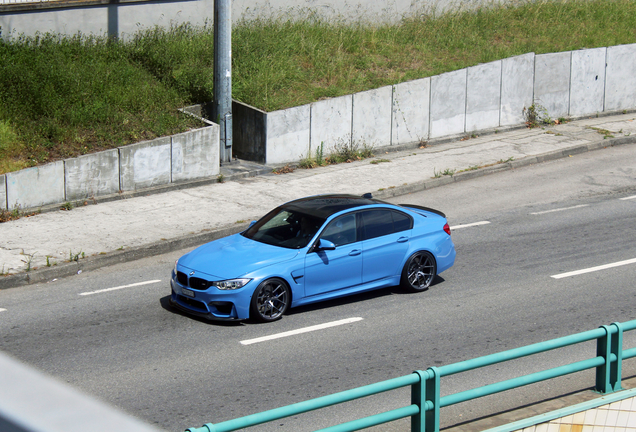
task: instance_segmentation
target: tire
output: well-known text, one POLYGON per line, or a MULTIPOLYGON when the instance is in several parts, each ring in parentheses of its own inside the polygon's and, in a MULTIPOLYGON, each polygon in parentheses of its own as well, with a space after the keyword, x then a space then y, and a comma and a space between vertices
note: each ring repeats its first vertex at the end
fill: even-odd
POLYGON ((261 282, 254 292, 251 300, 250 309, 250 314, 253 319, 260 322, 271 322, 280 319, 287 310, 291 301, 291 295, 290 290, 286 283, 281 279, 277 278, 272 278, 261 282))
POLYGON ((413 254, 407 261, 403 269, 401 279, 401 286, 406 290, 410 292, 421 292, 427 290, 430 286, 436 274, 436 263, 435 259, 431 253, 424 251, 420 251, 413 254))

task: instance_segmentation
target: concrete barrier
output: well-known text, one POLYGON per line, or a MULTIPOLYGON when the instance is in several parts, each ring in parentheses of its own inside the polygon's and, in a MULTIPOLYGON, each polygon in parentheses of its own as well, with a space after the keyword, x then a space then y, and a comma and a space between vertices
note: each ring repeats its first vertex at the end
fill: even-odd
POLYGON ((65 188, 66 200, 71 201, 92 198, 103 195, 116 193, 120 190, 119 177, 119 153, 117 149, 113 149, 97 153, 84 155, 76 158, 68 159, 64 161, 66 183, 65 188))
POLYGON ((430 109, 429 111, 430 95, 430 78, 426 78, 402 83, 393 86, 392 112, 392 126, 391 145, 398 145, 416 142, 424 143, 429 136, 430 109))
POLYGON ((502 60, 501 97, 500 126, 510 126, 525 123, 524 110, 533 104, 534 67, 535 57, 534 52, 522 55, 513 57, 502 60))
POLYGON ((171 136, 171 181, 174 183, 203 178, 217 176, 220 171, 220 153, 219 148, 220 132, 218 127, 206 127, 171 136))
POLYGON ((502 64, 501 60, 468 68, 467 73, 466 113, 465 124, 465 131, 470 132, 485 129, 498 127, 500 118, 502 64))
POLYGON ((607 59, 605 105, 604 109, 607 111, 612 110, 622 110, 636 107, 636 44, 620 45, 607 48, 607 59))
POLYGON ((544 108, 551 119, 555 119, 561 117, 567 117, 569 113, 570 97, 571 52, 567 52, 543 54, 535 56, 534 98, 534 103, 540 109, 544 108))
POLYGON ((64 186, 65 182, 64 165, 63 160, 45 165, 29 168, 16 172, 6 173, 7 204, 9 209, 20 208, 34 208, 50 204, 61 203, 65 201, 65 190, 64 186))
POLYGON ((437 76, 431 78, 430 126, 430 138, 436 138, 449 135, 462 134, 465 130, 466 98, 466 88, 467 70, 463 69, 456 71, 450 72, 437 76))
POLYGON ((347 144, 351 143, 352 135, 352 94, 340 97, 315 102, 311 104, 310 152, 315 152, 323 143, 323 151, 326 156, 338 145, 347 144))
POLYGON ((352 127, 351 132, 353 145, 359 148, 365 147, 378 147, 389 144, 391 140, 392 96, 392 86, 386 86, 380 88, 357 93, 353 95, 352 104, 352 127))
POLYGON ((88 199, 117 193, 121 191, 131 191, 174 182, 180 182, 216 176, 220 172, 219 129, 218 124, 180 134, 78 157, 69 159, 0 176, 0 209, 35 208, 47 205, 88 199))
POLYGON ((606 48, 598 48, 594 49, 589 49, 572 51, 569 116, 579 116, 602 112, 604 105, 606 48))
POLYGON ((310 130, 311 108, 309 104, 301 106, 269 113, 266 116, 266 135, 267 139, 266 152, 266 158, 265 162, 268 164, 278 164, 298 161, 307 156, 310 152, 310 130))

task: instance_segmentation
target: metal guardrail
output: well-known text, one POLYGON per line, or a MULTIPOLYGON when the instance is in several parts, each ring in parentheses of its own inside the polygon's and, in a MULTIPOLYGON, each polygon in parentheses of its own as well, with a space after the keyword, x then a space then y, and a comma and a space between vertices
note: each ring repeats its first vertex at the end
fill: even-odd
POLYGON ((438 367, 431 367, 424 371, 416 371, 408 375, 263 412, 250 415, 216 424, 209 423, 199 428, 188 428, 185 432, 228 432, 268 422, 408 386, 411 386, 411 404, 404 407, 323 429, 319 432, 350 432, 404 418, 411 417, 411 432, 438 432, 440 428, 440 408, 558 377, 594 368, 596 372, 595 390, 605 395, 621 389, 622 360, 636 357, 636 348, 623 350, 623 332, 636 329, 636 320, 623 323, 615 323, 592 330, 465 361, 438 367), (441 378, 447 376, 565 347, 593 340, 597 340, 595 357, 569 364, 441 397, 440 392, 441 378))

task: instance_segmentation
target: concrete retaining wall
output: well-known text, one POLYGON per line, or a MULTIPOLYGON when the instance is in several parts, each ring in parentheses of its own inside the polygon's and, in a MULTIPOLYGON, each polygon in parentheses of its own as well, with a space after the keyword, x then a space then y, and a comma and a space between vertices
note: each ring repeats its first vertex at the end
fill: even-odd
POLYGON ((462 136, 479 131, 525 124, 527 109, 534 104, 539 114, 554 119, 571 116, 595 115, 602 112, 636 108, 636 44, 537 55, 531 53, 422 79, 312 103, 308 106, 292 108, 272 113, 264 113, 243 105, 240 111, 234 111, 234 154, 240 158, 271 164, 287 163, 300 160, 308 155, 313 156, 322 143, 325 157, 337 146, 354 144, 380 147, 420 143, 431 139, 462 136), (260 131, 252 118, 257 114, 262 125, 260 131), (258 158, 250 158, 254 148, 259 148, 258 158))
POLYGON ((98 153, 86 155, 37 167, 30 168, 0 176, 0 209, 28 208, 35 208, 47 205, 99 197, 124 191, 130 191, 160 185, 216 176, 220 173, 219 130, 218 124, 168 137, 164 137, 151 141, 134 144, 98 153))
MULTIPOLYGON (((170 0, 154 1, 124 0, 105 2, 98 0, 83 0, 70 2, 48 1, 22 3, 11 0, 0 5, 0 36, 5 37, 22 34, 33 36, 35 32, 74 35, 79 32, 86 34, 118 36, 126 40, 139 30, 160 26, 166 28, 184 23, 200 26, 214 22, 214 0, 170 0)), ((320 16, 327 22, 341 22, 398 23, 405 17, 415 16, 420 11, 432 10, 441 11, 451 9, 473 7, 492 4, 492 0, 473 0, 458 2, 454 0, 357 0, 353 2, 346 0, 232 0, 232 21, 275 18, 304 20, 309 16, 320 16)))

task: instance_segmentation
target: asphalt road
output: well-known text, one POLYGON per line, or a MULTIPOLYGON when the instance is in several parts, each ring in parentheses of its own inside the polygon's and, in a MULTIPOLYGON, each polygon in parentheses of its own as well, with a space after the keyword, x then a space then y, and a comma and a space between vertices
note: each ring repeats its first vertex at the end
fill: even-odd
MULTIPOLYGON (((82 274, 63 280, 0 291, 0 349, 165 430, 177 431, 209 422, 217 422, 408 374, 414 370, 460 361, 594 328, 612 322, 636 319, 634 308, 636 263, 557 279, 551 276, 636 258, 636 158, 630 145, 589 153, 454 184, 391 200, 435 207, 447 213, 458 254, 455 267, 442 274, 428 292, 408 295, 395 288, 293 310, 280 321, 269 324, 213 324, 183 315, 167 307, 169 272, 181 251, 82 274), (246 345, 252 339, 350 318, 362 318, 347 325, 246 345)), ((585 372, 545 384, 443 409, 442 425, 449 425, 594 385, 593 374, 585 372)), ((443 395, 588 357, 594 354, 594 345, 588 344, 442 380, 443 395)), ((407 389, 252 429, 303 432, 410 403, 407 389)), ((627 361, 623 376, 636 374, 636 365, 627 361)), ((377 430, 404 430, 404 422, 377 430)), ((627 334, 625 346, 636 346, 636 337, 627 334)))

